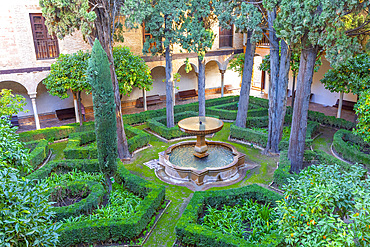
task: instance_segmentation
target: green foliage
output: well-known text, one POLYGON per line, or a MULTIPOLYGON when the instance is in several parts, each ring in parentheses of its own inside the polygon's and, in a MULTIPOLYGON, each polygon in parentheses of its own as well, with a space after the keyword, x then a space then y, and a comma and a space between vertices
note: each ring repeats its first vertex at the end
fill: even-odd
POLYGON ((19 177, 18 171, 12 168, 6 168, 2 167, 0 174, 0 219, 0 246, 14 246, 18 247, 29 246, 55 246, 58 240, 58 235, 56 232, 61 224, 54 224, 52 218, 54 214, 48 202, 48 198, 45 194, 48 190, 46 186, 42 184, 34 184, 29 180, 19 177))
MULTIPOLYGON (((229 247, 233 246, 237 247, 242 246, 257 246, 244 239, 227 234, 219 233, 215 234, 214 230, 208 227, 197 224, 199 215, 201 215, 207 207, 217 207, 222 205, 233 206, 240 203, 244 200, 252 199, 262 204, 270 204, 273 208, 276 204, 276 201, 282 199, 282 197, 276 193, 268 190, 255 184, 242 187, 243 188, 215 191, 195 192, 192 198, 181 217, 176 226, 176 234, 178 239, 184 244, 195 246, 229 247)), ((259 246, 267 246, 274 242, 275 244, 269 246, 276 246, 281 240, 277 235, 271 236, 266 235, 259 246)))
POLYGON ((18 140, 18 136, 16 133, 16 128, 11 128, 10 122, 5 118, 0 118, 0 161, 3 166, 10 168, 15 168, 19 170, 22 175, 27 173, 31 171, 32 167, 29 163, 29 158, 28 151, 24 147, 23 143, 18 140))
POLYGON ((144 89, 148 91, 151 89, 152 82, 152 78, 149 67, 141 57, 133 54, 128 47, 117 46, 113 48, 113 53, 116 76, 119 84, 120 94, 127 95, 129 96, 133 89, 134 86, 140 89, 144 89))
POLYGON ((19 135, 19 139, 23 142, 30 142, 32 141, 44 139, 49 140, 57 140, 61 139, 68 138, 69 135, 74 132, 85 131, 90 131, 94 129, 94 122, 86 122, 81 126, 80 126, 76 123, 64 125, 64 126, 57 127, 45 128, 39 130, 35 130, 23 132, 22 131, 19 135))
POLYGON ((343 18, 349 14, 359 15, 362 10, 370 5, 369 1, 349 1, 345 0, 331 1, 311 1, 301 0, 295 1, 285 0, 281 1, 275 0, 265 0, 264 3, 267 10, 279 6, 279 13, 274 23, 274 27, 279 37, 284 39, 290 45, 309 45, 321 47, 326 51, 326 56, 329 61, 334 64, 352 56, 355 51, 359 49, 355 35, 348 36, 346 31, 350 31, 346 27, 343 18))
POLYGON ((252 200, 243 200, 241 203, 234 206, 223 205, 222 209, 213 208, 208 206, 203 219, 203 225, 204 225, 219 231, 230 234, 237 237, 242 238, 254 244, 259 244, 265 236, 277 230, 277 216, 274 210, 267 205, 261 205, 257 202, 252 200))
MULTIPOLYGON (((226 104, 218 105, 206 108, 206 113, 210 115, 214 115, 219 116, 220 119, 233 120, 237 119, 236 118, 238 107, 238 102, 232 102, 226 104)), ((256 117, 267 116, 268 114, 268 109, 264 108, 261 108, 260 106, 250 103, 248 109, 248 117, 256 117)))
POLYGON ((360 146, 364 147, 368 145, 368 143, 365 143, 363 139, 359 136, 355 136, 352 132, 345 130, 341 129, 336 132, 333 137, 333 147, 337 153, 345 159, 351 162, 358 163, 365 165, 370 165, 370 154, 367 154, 363 152, 354 146, 353 144, 356 144, 360 146))
POLYGON ((290 178, 289 184, 284 187, 285 192, 284 199, 278 202, 277 212, 279 216, 279 229, 284 236, 286 244, 291 245, 320 246, 355 246, 367 246, 370 240, 370 236, 368 228, 370 221, 368 217, 370 209, 368 202, 369 198, 369 180, 363 178, 367 171, 358 166, 353 166, 350 172, 342 171, 338 165, 321 165, 310 167, 301 171, 298 178, 290 178))
POLYGON ((43 83, 46 87, 51 95, 60 97, 62 99, 69 98, 68 91, 77 92, 85 90, 90 91, 90 86, 87 82, 86 77, 86 73, 87 63, 90 56, 88 51, 84 52, 80 50, 76 53, 70 54, 60 54, 56 61, 51 66, 50 74, 43 80, 43 83))
POLYGON ((151 220, 155 212, 161 205, 165 195, 165 188, 146 181, 139 177, 130 173, 121 163, 118 168, 116 175, 116 181, 129 191, 137 196, 143 198, 139 206, 137 207, 133 217, 127 218, 120 220, 120 218, 110 219, 87 220, 79 222, 64 223, 60 229, 58 230, 60 243, 59 246, 69 246, 85 242, 92 243, 111 240, 115 241, 136 239, 145 228, 151 220))
POLYGON ((93 102, 95 121, 95 129, 97 142, 98 156, 100 168, 103 173, 107 175, 107 179, 113 175, 117 168, 116 158, 117 158, 117 132, 115 109, 114 95, 108 58, 99 41, 96 39, 92 50, 91 57, 89 60, 88 75, 88 81, 92 88, 93 102))
MULTIPOLYGON (((166 125, 166 116, 163 116, 159 117, 147 120, 148 125, 150 129, 166 139, 171 139, 180 137, 188 135, 188 134, 180 130, 177 126, 170 128, 169 129, 166 125)), ((174 121, 176 125, 181 120, 190 117, 198 116, 199 115, 195 112, 191 111, 187 111, 187 112, 178 113, 174 115, 174 121)))
POLYGON ((25 143, 26 148, 29 145, 35 145, 35 146, 31 151, 30 149, 29 158, 29 162, 33 169, 37 168, 40 164, 42 164, 49 154, 49 152, 48 141, 44 139, 40 140, 25 143))
MULTIPOLYGON (((238 73, 240 77, 242 76, 244 68, 245 54, 246 53, 241 53, 234 56, 234 57, 229 63, 228 69, 232 70, 233 71, 238 73)), ((268 56, 270 55, 265 55, 268 56)))
POLYGON ((355 107, 356 109, 356 113, 358 116, 357 122, 358 121, 356 128, 357 127, 353 132, 357 135, 363 138, 365 141, 370 143, 370 90, 369 90, 362 92, 357 103, 355 107))
POLYGON ((358 95, 362 92, 370 89, 369 83, 370 79, 370 55, 366 54, 360 54, 355 57, 348 59, 326 72, 323 79, 320 81, 326 86, 324 87, 332 92, 342 92, 347 93, 351 92, 358 95))
POLYGON ((212 30, 212 25, 216 22, 216 17, 213 12, 213 8, 212 3, 208 0, 191 0, 186 2, 186 16, 184 17, 184 21, 180 29, 179 42, 182 48, 189 52, 193 52, 197 53, 199 59, 202 60, 204 59, 206 53, 212 46, 216 37, 212 30))
POLYGON ((25 99, 23 96, 19 95, 14 95, 12 94, 12 90, 8 89, 2 89, 0 92, 0 117, 3 116, 11 116, 16 114, 20 111, 23 111, 23 108, 26 104, 25 99))
POLYGON ((113 185, 113 189, 109 199, 109 203, 106 206, 93 210, 89 215, 81 214, 64 219, 63 222, 64 223, 83 222, 87 220, 92 220, 115 219, 122 219, 133 217, 136 210, 142 200, 141 198, 126 190, 123 185, 115 183, 113 185))

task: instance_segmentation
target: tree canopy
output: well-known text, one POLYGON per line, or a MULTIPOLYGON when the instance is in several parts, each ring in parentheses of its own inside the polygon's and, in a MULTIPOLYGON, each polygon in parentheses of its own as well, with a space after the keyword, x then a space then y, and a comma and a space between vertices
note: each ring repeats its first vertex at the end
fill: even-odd
POLYGON ((0 116, 9 116, 17 114, 19 111, 23 111, 23 107, 26 105, 25 99, 23 96, 19 95, 14 95, 10 89, 2 89, 0 92, 0 116))
POLYGON ((69 98, 68 91, 70 90, 75 93, 85 90, 90 91, 91 88, 86 79, 86 74, 87 62, 91 54, 88 51, 84 52, 80 50, 76 53, 70 54, 60 54, 56 61, 51 65, 51 69, 50 73, 43 81, 43 83, 46 87, 51 95, 60 97, 62 99, 69 98))

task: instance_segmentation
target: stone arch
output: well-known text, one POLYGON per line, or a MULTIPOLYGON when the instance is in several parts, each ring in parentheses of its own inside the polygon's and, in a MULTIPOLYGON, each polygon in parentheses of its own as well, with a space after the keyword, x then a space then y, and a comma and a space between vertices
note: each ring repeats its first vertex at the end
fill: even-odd
POLYGON ((181 91, 193 89, 197 89, 197 75, 198 71, 195 69, 197 69, 194 64, 190 63, 191 64, 193 69, 188 73, 186 73, 185 68, 186 65, 184 63, 177 71, 177 73, 179 73, 181 77, 180 80, 180 82, 175 84, 176 88, 177 87, 179 88, 174 90, 177 91, 181 91))
POLYGON ((222 64, 220 68, 222 70, 227 70, 227 69, 229 62, 238 54, 233 54, 227 58, 222 64))
POLYGON ((221 80, 220 65, 219 61, 215 60, 210 60, 212 61, 208 61, 205 66, 205 88, 208 89, 213 89, 220 88, 221 84, 221 80))
POLYGON ((25 110, 24 111, 18 113, 18 116, 24 116, 32 114, 33 111, 31 99, 29 95, 29 91, 28 90, 25 86, 18 82, 13 80, 4 80, 0 81, 0 91, 3 89, 11 89, 13 94, 17 94, 22 96, 25 98, 26 102, 26 106, 22 108, 25 110))
POLYGON ((153 86, 152 90, 148 92, 148 95, 157 95, 155 94, 161 95, 165 95, 166 93, 166 83, 162 81, 165 80, 166 76, 165 71, 165 67, 161 65, 160 66, 156 66, 151 69, 151 73, 153 80, 153 86))
POLYGON ((206 67, 207 65, 208 64, 212 62, 216 62, 218 67, 218 69, 222 69, 222 63, 216 59, 211 59, 207 61, 206 62, 206 67))

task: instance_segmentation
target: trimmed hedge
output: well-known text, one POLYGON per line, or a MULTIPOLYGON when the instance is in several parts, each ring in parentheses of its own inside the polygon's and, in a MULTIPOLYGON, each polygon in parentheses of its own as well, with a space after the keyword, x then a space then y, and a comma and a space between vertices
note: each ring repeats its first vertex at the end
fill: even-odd
MULTIPOLYGON (((83 145, 96 141, 96 136, 94 131, 87 132, 78 132, 70 134, 70 136, 66 147, 63 151, 66 159, 95 159, 98 157, 97 150, 96 146, 90 147, 92 146, 80 147, 83 145)), ((142 147, 148 145, 150 139, 150 135, 143 131, 135 128, 129 125, 125 125, 125 131, 128 141, 129 150, 131 153, 137 149, 142 147)))
MULTIPOLYGON (((216 115, 221 119, 231 120, 235 120, 237 115, 238 107, 238 102, 232 102, 226 104, 213 106, 211 107, 207 107, 206 110, 207 114, 216 115)), ((268 114, 268 109, 266 108, 262 108, 258 105, 253 105, 255 104, 249 103, 248 117, 258 117, 267 116, 268 114)))
POLYGON ((47 128, 19 133, 19 137, 20 141, 24 142, 28 142, 38 140, 44 139, 49 140, 57 140, 67 138, 70 134, 75 132, 90 131, 94 130, 94 122, 85 122, 81 127, 80 125, 76 123, 64 125, 65 126, 47 128))
POLYGON ((135 194, 144 198, 134 215, 129 218, 115 219, 89 220, 69 224, 65 223, 58 231, 59 237, 59 242, 58 246, 70 246, 82 243, 92 243, 110 240, 114 241, 123 240, 131 240, 136 239, 147 226, 155 212, 161 205, 165 197, 165 187, 148 182, 141 178, 130 173, 121 163, 116 174, 116 181, 123 184, 126 188, 135 194))
POLYGON ((356 127, 356 124, 354 123, 341 118, 337 118, 333 116, 327 116, 324 114, 320 112, 313 111, 309 111, 308 114, 308 120, 313 121, 315 121, 320 123, 323 125, 336 128, 351 130, 356 127))
MULTIPOLYGON (((150 110, 138 113, 133 114, 123 115, 123 121, 125 124, 129 124, 131 125, 136 124, 140 124, 145 122, 149 119, 155 118, 163 116, 166 116, 166 109, 160 109, 158 110, 150 110)), ((206 100, 206 107, 210 107, 212 106, 224 104, 237 101, 239 100, 239 96, 229 96, 225 97, 206 100)), ((177 113, 181 113, 187 111, 191 111, 198 112, 198 102, 193 102, 195 103, 191 103, 183 105, 176 105, 174 106, 174 110, 175 114, 177 113)))
MULTIPOLYGON (((245 140, 252 143, 256 144, 262 147, 266 147, 268 139, 268 135, 265 133, 255 130, 248 128, 241 128, 233 124, 230 129, 230 136, 233 138, 241 140, 245 140)), ((309 122, 307 126, 306 146, 310 146, 311 145, 313 140, 311 139, 313 134, 318 130, 319 124, 315 122, 309 122)), ((279 150, 284 150, 288 148, 289 146, 289 141, 284 141, 282 140, 279 144, 279 150)), ((257 122, 256 120, 255 123, 257 122)))
POLYGON ((147 120, 148 125, 150 129, 166 139, 171 139, 189 135, 178 128, 177 123, 181 120, 185 118, 191 117, 198 116, 198 113, 193 111, 186 111, 188 112, 176 113, 174 116, 174 122, 177 125, 169 129, 166 125, 167 118, 166 115, 159 117, 147 120))
MULTIPOLYGON (((251 246, 256 246, 243 239, 227 234, 223 234, 220 232, 215 232, 215 230, 208 227, 197 224, 199 217, 207 206, 216 207, 222 205, 234 205, 240 203, 242 199, 253 199, 263 203, 270 203, 272 207, 276 206, 276 201, 281 200, 283 197, 276 193, 255 184, 252 184, 241 188, 217 191, 209 191, 195 192, 190 202, 187 206, 176 226, 176 232, 177 238, 184 244, 194 246, 230 247, 251 246)), ((261 246, 267 246, 270 241, 275 241, 274 237, 266 236, 261 246)))
POLYGON ((53 172, 60 173, 64 173, 72 171, 76 169, 76 170, 88 172, 92 173, 99 172, 100 172, 98 161, 97 159, 90 159, 92 160, 84 159, 70 159, 68 160, 58 160, 49 162, 42 167, 26 177, 28 179, 32 180, 36 179, 37 180, 46 178, 53 172))
MULTIPOLYGON (((69 183, 66 185, 62 185, 58 186, 58 190, 62 189, 63 190, 67 189, 80 191, 83 190, 89 190, 89 195, 85 198, 80 201, 68 206, 60 207, 54 207, 52 208, 55 213, 54 218, 57 220, 61 220, 72 216, 76 217, 82 214, 91 213, 95 209, 103 202, 103 198, 106 191, 102 184, 94 181, 82 180, 78 180, 69 183)), ((50 191, 50 195, 57 190, 55 188, 50 191)))
POLYGON ((364 165, 370 165, 370 155, 362 152, 354 147, 348 143, 346 142, 349 141, 355 143, 361 147, 368 145, 359 137, 355 135, 350 131, 342 129, 340 129, 334 134, 333 141, 333 146, 336 152, 346 160, 347 160, 354 163, 360 163, 364 165))
MULTIPOLYGON (((307 149, 304 154, 304 160, 313 164, 336 164, 340 166, 344 171, 350 171, 351 165, 336 158, 328 154, 322 150, 316 150, 312 151, 307 149)), ((280 187, 288 182, 288 178, 298 176, 295 174, 290 174, 291 164, 288 158, 287 151, 282 151, 280 154, 279 163, 279 167, 275 171, 273 177, 273 181, 280 187)))
POLYGON ((39 165, 43 163, 43 162, 47 157, 49 153, 48 141, 44 139, 40 139, 42 140, 33 141, 25 143, 25 147, 28 148, 30 148, 30 153, 29 157, 30 159, 29 161, 33 168, 37 168, 39 165))

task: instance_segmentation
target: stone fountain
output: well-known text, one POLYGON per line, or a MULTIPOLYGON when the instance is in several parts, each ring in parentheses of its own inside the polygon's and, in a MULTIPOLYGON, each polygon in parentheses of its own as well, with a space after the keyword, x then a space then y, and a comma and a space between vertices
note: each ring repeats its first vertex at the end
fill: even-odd
POLYGON ((245 159, 245 155, 237 151, 235 147, 227 143, 215 141, 206 140, 206 136, 220 131, 223 127, 223 122, 218 119, 210 117, 199 116, 197 117, 192 117, 181 120, 178 124, 180 130, 192 135, 196 136, 197 140, 185 141, 172 145, 164 151, 159 154, 159 165, 162 169, 157 169, 156 173, 158 177, 164 181, 174 184, 182 185, 188 183, 193 183, 196 190, 205 185, 216 183, 218 186, 234 183, 240 180, 245 176, 245 172, 241 174, 241 168, 244 168, 245 159))

